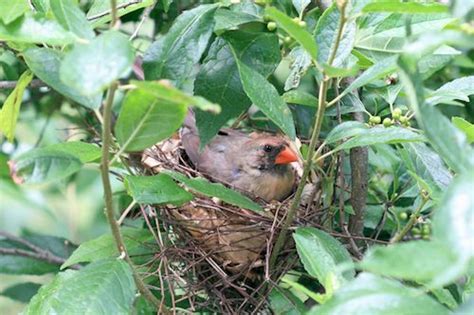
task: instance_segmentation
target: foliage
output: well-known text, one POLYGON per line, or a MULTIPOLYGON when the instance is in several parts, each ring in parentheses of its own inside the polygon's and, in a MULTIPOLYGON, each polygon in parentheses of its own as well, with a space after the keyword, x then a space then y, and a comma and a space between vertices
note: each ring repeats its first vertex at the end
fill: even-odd
MULTIPOLYGON (((175 231, 161 227, 149 205, 180 206, 201 195, 274 219, 261 204, 223 185, 169 171, 151 176, 135 166, 137 153, 163 140, 173 139, 189 112, 194 111, 202 148, 214 138, 222 127, 238 125, 249 131, 255 129, 283 133, 291 139, 302 139, 301 153, 305 159, 302 184, 297 189, 272 256, 289 243, 285 231, 291 231, 300 262, 280 278, 270 273, 272 287, 266 303, 276 314, 409 314, 446 314, 471 310, 473 302, 474 222, 474 97, 474 6, 471 1, 451 0, 449 5, 432 1, 336 0, 327 8, 302 0, 246 1, 130 1, 17 0, 0 2, 0 198, 0 214, 8 224, 17 220, 9 207, 11 203, 34 209, 36 215, 20 221, 22 226, 34 230, 38 213, 62 227, 61 235, 78 241, 77 235, 55 217, 53 198, 73 213, 74 205, 64 201, 71 189, 81 189, 93 199, 85 211, 90 218, 102 217, 101 225, 78 246, 61 237, 49 236, 25 230, 18 236, 0 230, 0 273, 14 275, 55 275, 41 284, 24 279, 2 289, 0 295, 27 304, 24 314, 67 313, 124 314, 183 308, 191 312, 216 312, 212 309, 198 309, 178 300, 186 286, 178 288, 152 277, 165 272, 158 247, 175 240, 175 231), (307 178, 319 176, 321 207, 308 210, 320 211, 321 225, 310 226, 294 221, 307 178), (369 147, 367 182, 357 183, 355 157, 359 147, 369 147), (369 189, 362 210, 352 194, 358 184, 369 189), (100 196, 103 190, 110 232, 105 233, 100 196), (362 232, 351 229, 353 218, 362 219, 362 232), (171 296, 161 296, 155 288, 162 286, 174 291, 171 296), (81 131, 79 136, 59 132, 64 128, 81 131), (99 168, 103 179, 103 186, 97 185, 99 168), (161 234, 149 233, 152 223, 161 234), (128 213, 145 214, 144 221, 128 213)), ((199 293, 201 299, 213 298, 199 293)))

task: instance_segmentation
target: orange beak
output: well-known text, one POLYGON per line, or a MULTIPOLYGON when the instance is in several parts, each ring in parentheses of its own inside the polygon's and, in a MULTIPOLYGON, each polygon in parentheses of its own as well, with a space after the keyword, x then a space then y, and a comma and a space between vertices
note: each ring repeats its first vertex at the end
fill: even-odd
POLYGON ((298 157, 294 151, 288 147, 285 146, 283 150, 276 156, 275 160, 275 164, 288 164, 292 162, 294 162, 298 160, 298 157))

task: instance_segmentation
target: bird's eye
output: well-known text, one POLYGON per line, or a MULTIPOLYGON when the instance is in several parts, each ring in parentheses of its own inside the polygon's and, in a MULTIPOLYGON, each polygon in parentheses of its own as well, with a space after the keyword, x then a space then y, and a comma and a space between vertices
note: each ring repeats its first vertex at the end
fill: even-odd
POLYGON ((274 148, 270 145, 265 145, 263 148, 266 153, 267 151, 267 153, 272 151, 273 149, 274 148))

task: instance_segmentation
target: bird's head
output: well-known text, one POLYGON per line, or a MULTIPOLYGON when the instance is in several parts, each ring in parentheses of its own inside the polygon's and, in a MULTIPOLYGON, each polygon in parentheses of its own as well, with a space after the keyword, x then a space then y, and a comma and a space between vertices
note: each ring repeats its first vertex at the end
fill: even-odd
POLYGON ((290 146, 288 142, 282 136, 264 134, 260 134, 253 137, 247 143, 245 152, 241 152, 243 156, 245 156, 249 166, 260 171, 266 171, 280 173, 284 172, 288 170, 288 164, 298 161, 298 155, 290 146))

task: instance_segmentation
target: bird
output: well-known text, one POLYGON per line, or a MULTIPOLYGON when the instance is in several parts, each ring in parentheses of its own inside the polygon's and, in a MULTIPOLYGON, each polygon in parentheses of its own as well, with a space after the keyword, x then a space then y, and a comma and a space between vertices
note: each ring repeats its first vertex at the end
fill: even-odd
POLYGON ((197 170, 215 181, 221 182, 245 194, 262 199, 267 202, 284 200, 292 192, 296 179, 295 172, 290 163, 298 161, 298 155, 284 136, 265 132, 253 132, 249 134, 236 130, 227 128, 221 129, 215 137, 200 151, 200 140, 193 113, 189 112, 181 130, 181 141, 187 155, 197 170))

